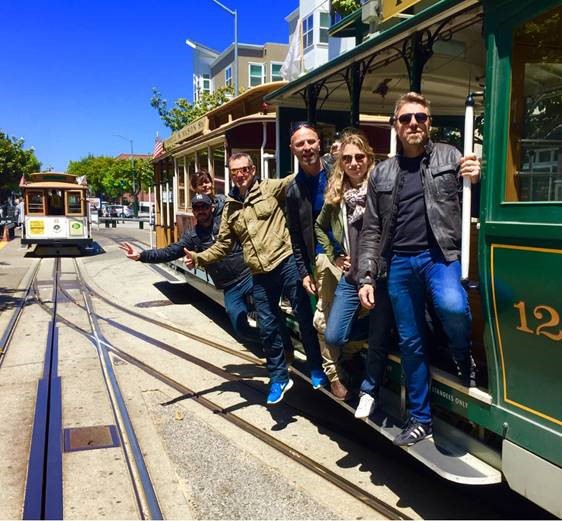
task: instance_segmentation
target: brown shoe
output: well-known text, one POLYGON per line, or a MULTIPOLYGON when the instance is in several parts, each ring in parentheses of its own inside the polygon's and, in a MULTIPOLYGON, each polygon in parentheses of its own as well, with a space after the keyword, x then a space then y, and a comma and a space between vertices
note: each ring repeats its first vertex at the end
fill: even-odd
POLYGON ((346 387, 340 380, 335 380, 330 383, 330 389, 335 398, 339 400, 346 400, 350 397, 350 393, 346 387))
POLYGON ((285 359, 287 366, 292 365, 292 364, 294 361, 295 357, 294 353, 294 349, 285 349, 284 352, 285 359))

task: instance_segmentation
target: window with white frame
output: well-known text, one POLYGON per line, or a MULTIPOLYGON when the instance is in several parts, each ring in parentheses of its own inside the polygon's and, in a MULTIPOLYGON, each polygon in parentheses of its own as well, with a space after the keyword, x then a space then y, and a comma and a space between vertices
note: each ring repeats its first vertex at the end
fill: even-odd
POLYGON ((193 96, 195 101, 197 101, 199 97, 200 94, 199 89, 199 80, 198 76, 194 74, 193 77, 193 96))
POLYGON ((202 74, 201 83, 201 92, 204 93, 210 93, 211 91, 211 79, 209 74, 202 74))
POLYGON ((264 64, 250 63, 249 66, 249 86, 251 87, 263 84, 265 81, 264 64))
POLYGON ((320 26, 319 41, 322 43, 328 43, 328 37, 329 39, 328 31, 330 27, 330 14, 327 12, 320 12, 320 26))
POLYGON ((270 67, 270 73, 271 79, 269 80, 273 82, 278 81, 282 81, 283 79, 282 75, 281 74, 282 63, 271 62, 270 67))
POLYGON ((303 49, 306 49, 312 46, 314 42, 313 35, 313 14, 310 14, 309 16, 303 19, 302 23, 303 45, 303 49))
POLYGON ((233 82, 232 75, 232 66, 228 66, 225 70, 225 85, 228 86, 232 86, 233 82))

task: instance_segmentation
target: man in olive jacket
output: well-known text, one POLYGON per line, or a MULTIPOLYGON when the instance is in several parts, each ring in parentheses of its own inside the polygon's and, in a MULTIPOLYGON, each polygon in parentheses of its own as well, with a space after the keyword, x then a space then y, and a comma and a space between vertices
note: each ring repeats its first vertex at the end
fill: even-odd
POLYGON ((313 388, 321 387, 326 381, 321 365, 320 349, 317 336, 312 324, 312 309, 298 273, 283 210, 285 199, 285 190, 292 177, 276 180, 257 180, 255 167, 250 156, 244 153, 231 155, 229 162, 230 175, 235 186, 227 198, 217 240, 211 247, 200 254, 186 250, 185 264, 189 267, 204 266, 220 259, 226 255, 237 241, 241 244, 246 264, 252 273, 254 284, 254 296, 261 342, 265 352, 270 380, 270 388, 266 403, 273 404, 281 401, 286 391, 291 388, 293 383, 289 376, 280 334, 281 314, 279 306, 281 295, 288 297, 298 323, 310 370, 313 388))

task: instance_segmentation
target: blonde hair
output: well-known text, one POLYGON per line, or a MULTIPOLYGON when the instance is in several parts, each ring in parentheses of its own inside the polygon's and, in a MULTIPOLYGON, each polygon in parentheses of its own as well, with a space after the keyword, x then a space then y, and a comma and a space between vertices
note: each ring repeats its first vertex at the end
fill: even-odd
POLYGON ((375 153, 370 145, 366 136, 362 131, 352 133, 348 133, 342 137, 340 148, 340 154, 335 164, 329 179, 325 193, 325 203, 330 204, 338 204, 341 202, 345 188, 345 171, 343 167, 343 151, 346 146, 351 144, 357 146, 366 156, 367 166, 364 183, 366 182, 368 173, 371 169, 374 163, 375 157, 375 153))

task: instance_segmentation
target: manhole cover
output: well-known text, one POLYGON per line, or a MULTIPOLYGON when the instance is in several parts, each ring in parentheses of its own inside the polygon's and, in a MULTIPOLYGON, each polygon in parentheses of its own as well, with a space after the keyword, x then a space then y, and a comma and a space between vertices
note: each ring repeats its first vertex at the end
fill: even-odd
POLYGON ((136 304, 135 307, 143 308, 156 307, 163 306, 167 306, 172 304, 172 302, 168 300, 154 300, 156 301, 151 301, 143 302, 136 304))
POLYGON ((88 450, 113 447, 116 447, 120 445, 115 424, 107 426, 96 426, 72 428, 64 429, 64 448, 65 452, 88 450))

